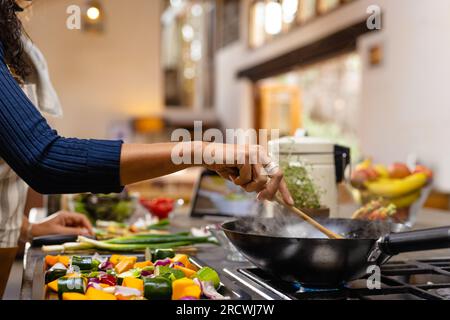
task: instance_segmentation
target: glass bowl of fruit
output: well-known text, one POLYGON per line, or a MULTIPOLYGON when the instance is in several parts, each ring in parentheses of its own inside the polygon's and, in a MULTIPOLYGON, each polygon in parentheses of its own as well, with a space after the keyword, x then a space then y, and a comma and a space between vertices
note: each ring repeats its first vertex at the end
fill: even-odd
POLYGON ((431 170, 425 166, 421 165, 417 165, 411 170, 406 164, 397 162, 388 167, 381 164, 373 164, 371 160, 366 160, 356 166, 351 176, 351 189, 354 200, 361 205, 368 206, 368 208, 380 206, 383 210, 374 209, 375 214, 362 214, 357 218, 362 218, 372 220, 388 220, 398 224, 403 225, 405 229, 413 226, 416 220, 418 212, 420 211, 429 195, 433 178, 433 174, 431 170))

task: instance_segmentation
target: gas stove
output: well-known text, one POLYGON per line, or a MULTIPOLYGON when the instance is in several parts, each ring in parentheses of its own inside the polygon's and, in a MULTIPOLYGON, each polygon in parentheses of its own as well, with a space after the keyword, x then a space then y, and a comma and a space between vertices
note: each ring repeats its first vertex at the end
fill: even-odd
POLYGON ((304 287, 298 283, 289 283, 275 278, 257 267, 247 267, 231 269, 223 268, 224 272, 229 278, 238 283, 248 291, 255 293, 263 299, 274 300, 450 300, 450 258, 441 258, 439 259, 413 260, 389 262, 382 266, 379 287, 372 289, 368 289, 368 277, 344 284, 339 288, 331 288, 321 289, 304 287))

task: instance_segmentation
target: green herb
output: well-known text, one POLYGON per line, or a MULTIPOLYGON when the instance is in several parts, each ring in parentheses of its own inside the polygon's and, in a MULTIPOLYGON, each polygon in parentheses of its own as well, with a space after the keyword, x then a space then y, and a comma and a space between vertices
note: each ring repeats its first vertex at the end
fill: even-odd
POLYGON ((282 166, 286 183, 295 203, 295 207, 299 208, 318 209, 321 207, 319 193, 315 185, 309 175, 308 171, 304 166, 298 165, 282 164, 282 166))

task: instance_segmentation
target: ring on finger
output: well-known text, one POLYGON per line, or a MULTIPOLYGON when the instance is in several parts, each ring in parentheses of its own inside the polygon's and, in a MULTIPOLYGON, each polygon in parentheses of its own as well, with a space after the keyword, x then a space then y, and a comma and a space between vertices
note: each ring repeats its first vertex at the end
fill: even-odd
POLYGON ((270 176, 274 175, 278 172, 279 168, 278 164, 274 162, 269 162, 268 164, 264 166, 264 168, 268 176, 270 176))

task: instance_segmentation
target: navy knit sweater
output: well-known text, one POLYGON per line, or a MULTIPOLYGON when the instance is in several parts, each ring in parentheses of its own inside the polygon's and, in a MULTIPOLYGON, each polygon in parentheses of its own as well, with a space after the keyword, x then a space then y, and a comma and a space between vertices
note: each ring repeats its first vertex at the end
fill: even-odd
POLYGON ((9 71, 4 60, 3 49, 0 43, 0 157, 30 186, 37 191, 44 194, 90 192, 98 193, 119 192, 123 189, 120 184, 120 157, 122 141, 88 140, 61 137, 47 123, 40 113, 23 92, 9 71))

